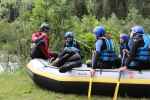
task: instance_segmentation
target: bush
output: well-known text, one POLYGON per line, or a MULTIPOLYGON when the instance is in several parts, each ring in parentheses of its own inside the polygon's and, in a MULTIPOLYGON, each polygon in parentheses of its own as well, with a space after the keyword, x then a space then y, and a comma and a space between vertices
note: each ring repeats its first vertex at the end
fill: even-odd
MULTIPOLYGON (((7 22, 7 20, 3 19, 0 22, 0 44, 2 45, 0 48, 5 50, 6 49, 12 53, 16 53, 16 49, 18 53, 18 54, 26 58, 29 54, 30 50, 31 36, 33 32, 37 31, 39 26, 42 22, 46 20, 50 25, 51 27, 51 33, 49 34, 50 38, 50 47, 55 51, 60 52, 63 47, 63 41, 64 33, 68 31, 73 31, 75 34, 75 39, 80 43, 81 47, 81 52, 85 59, 87 59, 91 57, 91 50, 94 49, 94 43, 96 39, 92 32, 95 26, 102 25, 106 28, 107 33, 109 33, 114 40, 116 45, 116 50, 119 54, 119 34, 122 33, 128 33, 130 29, 132 26, 137 24, 139 25, 143 25, 147 34, 150 30, 150 19, 148 18, 144 18, 140 15, 136 9, 132 8, 129 12, 128 16, 126 18, 122 19, 118 19, 114 13, 110 18, 106 19, 107 18, 102 18, 96 19, 96 17, 91 14, 81 17, 83 18, 78 18, 77 16, 73 16, 73 12, 71 12, 70 5, 67 5, 67 2, 59 0, 47 0, 47 3, 43 0, 35 0, 32 4, 33 8, 29 10, 27 8, 26 10, 27 3, 22 2, 22 4, 25 8, 20 9, 20 16, 14 21, 10 23, 7 22)), ((92 11, 92 5, 89 5, 89 10, 91 9, 92 11)), ((32 1, 28 0, 26 2, 32 3, 30 2, 32 1)))

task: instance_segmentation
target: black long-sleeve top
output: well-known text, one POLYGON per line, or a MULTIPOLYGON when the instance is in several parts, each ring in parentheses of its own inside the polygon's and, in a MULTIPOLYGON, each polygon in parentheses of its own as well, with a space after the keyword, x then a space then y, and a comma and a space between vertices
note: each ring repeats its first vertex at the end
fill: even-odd
POLYGON ((130 39, 129 44, 130 48, 129 52, 128 56, 129 55, 127 58, 127 59, 125 63, 126 66, 128 67, 131 61, 136 57, 137 51, 139 47, 143 47, 144 45, 144 40, 142 35, 135 35, 134 37, 130 39))

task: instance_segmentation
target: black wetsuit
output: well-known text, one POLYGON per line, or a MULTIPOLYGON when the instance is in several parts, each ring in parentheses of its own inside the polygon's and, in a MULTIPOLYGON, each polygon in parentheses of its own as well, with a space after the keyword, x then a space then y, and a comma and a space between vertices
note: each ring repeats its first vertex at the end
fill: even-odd
POLYGON ((58 55, 59 60, 57 64, 57 67, 60 67, 60 70, 58 71, 63 72, 65 72, 72 69, 72 68, 76 67, 80 67, 82 64, 80 53, 80 48, 79 44, 75 41, 72 41, 72 43, 65 43, 64 48, 64 50, 60 53, 59 57, 58 55))
MULTIPOLYGON (((128 55, 130 56, 127 56, 127 61, 126 59, 125 66, 126 66, 130 69, 133 69, 131 68, 136 69, 140 69, 137 67, 140 67, 140 65, 136 66, 130 66, 131 61, 136 57, 136 55, 138 48, 145 46, 144 45, 144 40, 142 36, 143 35, 134 35, 136 36, 132 36, 134 37, 130 39, 129 43, 130 47, 129 54, 128 55)), ((139 60, 139 62, 140 62, 140 61, 139 60)))

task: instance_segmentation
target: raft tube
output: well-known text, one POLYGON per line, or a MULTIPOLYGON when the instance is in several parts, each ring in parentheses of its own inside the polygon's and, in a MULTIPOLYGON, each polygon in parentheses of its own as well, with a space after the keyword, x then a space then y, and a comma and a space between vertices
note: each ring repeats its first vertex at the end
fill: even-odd
POLYGON ((49 61, 41 59, 33 59, 27 64, 26 68, 29 75, 35 83, 41 87, 52 90, 65 93, 74 93, 87 94, 89 85, 89 82, 90 78, 93 78, 92 85, 92 94, 96 94, 108 96, 113 96, 113 94, 115 90, 116 85, 118 81, 120 82, 119 93, 120 95, 127 96, 125 95, 131 96, 150 97, 150 70, 137 71, 133 70, 124 71, 122 72, 111 69, 95 69, 95 72, 93 77, 91 77, 91 68, 89 68, 84 64, 79 68, 75 68, 65 73, 60 73, 58 68, 53 66, 50 66, 49 61))

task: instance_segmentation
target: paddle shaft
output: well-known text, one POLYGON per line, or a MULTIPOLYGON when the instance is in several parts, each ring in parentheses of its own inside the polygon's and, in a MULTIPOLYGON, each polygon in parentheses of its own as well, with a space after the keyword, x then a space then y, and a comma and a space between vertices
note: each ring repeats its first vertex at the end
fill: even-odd
MULTIPOLYGON (((120 80, 122 72, 121 70, 119 73, 119 77, 117 83, 114 94, 113 99, 113 100, 117 100, 118 93, 120 84, 120 80)), ((125 52, 123 52, 123 56, 121 60, 121 67, 122 67, 124 62, 125 56, 125 52)))
POLYGON ((93 76, 91 74, 89 83, 88 96, 88 100, 91 100, 91 94, 92 88, 93 76))
MULTIPOLYGON (((91 100, 91 97, 92 85, 94 74, 94 70, 92 70, 90 71, 90 75, 89 85, 88 92, 88 100, 91 100), (93 71, 93 72, 92 73, 92 71, 93 71)), ((93 69, 94 65, 93 60, 94 55, 95 57, 95 52, 92 52, 92 69, 93 69)))
POLYGON ((117 84, 115 88, 114 97, 113 95, 113 100, 117 100, 118 93, 120 84, 120 80, 122 72, 121 70, 119 73, 119 78, 117 84))

